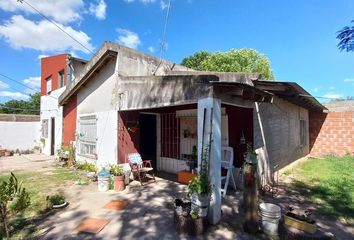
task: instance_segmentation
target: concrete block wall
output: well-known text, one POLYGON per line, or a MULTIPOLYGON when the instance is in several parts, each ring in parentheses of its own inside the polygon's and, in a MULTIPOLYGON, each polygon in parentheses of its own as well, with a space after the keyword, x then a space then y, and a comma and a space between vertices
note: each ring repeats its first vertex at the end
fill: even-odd
POLYGON ((274 180, 273 177, 275 170, 280 169, 309 154, 309 147, 308 134, 306 143, 303 146, 300 142, 300 120, 306 120, 306 127, 308 130, 308 111, 301 107, 295 105, 291 103, 275 97, 273 104, 267 103, 255 103, 253 118, 254 124, 254 140, 253 144, 258 156, 258 170, 261 177, 261 183, 264 184, 274 180))
POLYGON ((328 155, 332 154, 341 156, 342 155, 349 154, 354 155, 354 111, 337 111, 337 109, 330 109, 329 113, 310 113, 310 123, 309 127, 310 133, 310 154, 313 156, 321 156, 328 155))

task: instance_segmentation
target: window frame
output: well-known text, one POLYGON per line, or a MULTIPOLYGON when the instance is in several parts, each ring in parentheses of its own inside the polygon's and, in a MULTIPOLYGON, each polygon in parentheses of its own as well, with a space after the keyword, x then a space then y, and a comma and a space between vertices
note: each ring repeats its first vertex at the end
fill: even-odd
POLYGON ((45 79, 46 81, 46 93, 47 95, 51 93, 52 91, 52 86, 53 88, 52 83, 52 76, 50 76, 45 79), (50 87, 51 88, 48 87, 49 85, 50 87), (50 86, 49 84, 50 82, 50 86))
POLYGON ((300 146, 304 147, 306 146, 308 141, 307 140, 307 123, 306 119, 300 119, 299 124, 300 127, 299 128, 300 145, 300 146))
POLYGON ((48 128, 49 120, 47 119, 43 119, 42 122, 42 137, 44 138, 48 138, 48 128))
POLYGON ((65 79, 64 75, 65 75, 64 69, 63 69, 59 71, 58 74, 58 88, 61 88, 65 86, 65 79))
POLYGON ((77 136, 78 144, 78 155, 82 156, 96 160, 97 158, 97 139, 98 141, 97 132, 97 119, 96 115, 92 114, 88 115, 83 115, 79 116, 78 123, 78 132, 77 136), (92 125, 92 131, 89 135, 95 135, 90 137, 89 139, 85 138, 85 134, 86 136, 87 132, 84 132, 86 127, 86 130, 90 130, 88 126, 92 125))

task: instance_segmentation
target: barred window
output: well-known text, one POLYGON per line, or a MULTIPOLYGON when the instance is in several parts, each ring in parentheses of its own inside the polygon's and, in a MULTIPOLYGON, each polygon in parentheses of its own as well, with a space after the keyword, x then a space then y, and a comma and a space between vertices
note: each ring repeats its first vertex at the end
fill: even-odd
POLYGON ((48 138, 48 120, 46 119, 47 120, 42 120, 42 137, 44 138, 48 138))
POLYGON ((95 115, 92 115, 88 116, 83 116, 79 118, 79 130, 78 135, 79 147, 79 154, 84 155, 90 157, 95 157, 96 153, 97 131, 97 120, 95 115))
POLYGON ((306 120, 302 120, 301 118, 300 123, 300 144, 301 146, 305 146, 307 143, 307 135, 306 120))

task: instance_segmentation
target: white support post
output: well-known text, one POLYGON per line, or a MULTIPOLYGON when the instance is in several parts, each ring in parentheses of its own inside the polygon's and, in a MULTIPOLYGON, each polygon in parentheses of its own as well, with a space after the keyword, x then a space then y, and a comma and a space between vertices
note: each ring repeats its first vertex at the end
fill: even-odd
POLYGON ((209 144, 210 142, 210 162, 209 164, 210 168, 209 175, 212 186, 212 192, 209 210, 208 214, 209 222, 212 224, 216 224, 220 221, 221 215, 221 102, 219 99, 211 98, 198 99, 198 173, 200 169, 199 166, 200 166, 202 153, 209 144), (203 119, 204 109, 206 109, 205 123, 203 136, 203 119), (210 131, 212 131, 211 140, 210 139, 210 131), (204 149, 202 149, 202 143, 204 143, 204 149), (212 117, 212 125, 210 125, 211 121, 212 117))

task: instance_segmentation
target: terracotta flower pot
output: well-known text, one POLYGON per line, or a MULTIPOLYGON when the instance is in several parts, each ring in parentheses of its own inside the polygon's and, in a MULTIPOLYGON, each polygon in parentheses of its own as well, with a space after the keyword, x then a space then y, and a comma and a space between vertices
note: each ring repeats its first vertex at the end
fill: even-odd
POLYGON ((125 189, 125 185, 124 180, 125 176, 123 175, 121 176, 115 176, 114 179, 114 190, 117 191, 123 191, 125 189))

